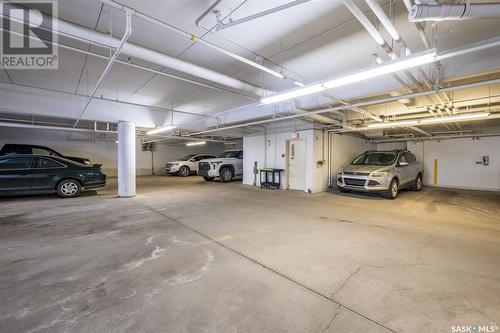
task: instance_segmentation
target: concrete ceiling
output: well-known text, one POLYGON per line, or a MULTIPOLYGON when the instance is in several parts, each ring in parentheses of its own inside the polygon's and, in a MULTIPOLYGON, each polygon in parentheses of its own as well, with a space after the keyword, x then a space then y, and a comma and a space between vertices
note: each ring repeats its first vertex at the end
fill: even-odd
MULTIPOLYGON (((374 64, 373 53, 386 56, 350 12, 338 0, 316 0, 246 23, 217 32, 219 36, 206 34, 193 22, 214 0, 173 0, 155 1, 121 0, 122 3, 186 31, 197 35, 221 47, 253 60, 256 53, 279 64, 286 75, 307 83, 325 79, 374 64)), ((180 110, 202 114, 215 114, 251 103, 248 99, 121 65, 117 63, 96 94, 105 98, 180 110)), ((274 91, 290 89, 293 85, 222 55, 190 40, 134 17, 131 42, 214 70, 274 91)), ((60 48, 59 69, 42 71, 16 70, 0 71, 0 80, 4 82, 82 94, 89 94, 106 64, 104 60, 60 48)), ((102 5, 98 0, 59 0, 59 17, 64 20, 119 37, 124 33, 124 16, 121 12, 102 5)), ((445 22, 427 26, 427 33, 440 52, 480 40, 498 36, 499 19, 487 19, 455 22, 445 22)), ((444 78, 460 77, 500 69, 499 48, 443 61, 444 78)), ((415 53, 425 49, 413 24, 408 23, 406 9, 401 1, 389 2, 381 0, 380 4, 393 19, 396 27, 415 53)), ((351 98, 394 90, 401 86, 390 76, 330 91, 337 98, 351 98)), ((263 1, 253 0, 224 0, 218 8, 224 17, 232 11, 231 17, 235 20, 290 1, 288 0, 263 1)), ((268 106, 247 111, 247 119, 278 111, 283 112, 284 106, 268 106)), ((184 117, 184 127, 200 131, 214 122, 201 122, 195 118, 184 117)), ((61 37, 60 42, 106 55, 104 50, 61 37)), ((311 106, 327 101, 322 97, 310 96, 299 101, 305 105, 311 106)), ((201 22, 204 27, 213 28, 216 22, 215 15, 211 13, 201 22)), ((376 25, 376 20, 363 1, 357 0, 358 4, 376 25)), ((136 59, 131 61, 160 71, 159 66, 136 59)), ((281 70, 268 61, 265 65, 276 70, 281 70)), ((379 28, 387 41, 391 40, 385 31, 379 28)), ((424 71, 431 74, 429 65, 424 71)), ((164 69, 172 74, 176 71, 164 69)))

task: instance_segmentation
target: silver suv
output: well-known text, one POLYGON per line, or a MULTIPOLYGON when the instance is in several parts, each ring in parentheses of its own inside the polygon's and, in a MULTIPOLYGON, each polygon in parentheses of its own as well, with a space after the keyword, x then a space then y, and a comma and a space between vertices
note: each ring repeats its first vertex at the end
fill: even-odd
POLYGON ((419 192, 422 187, 422 178, 423 172, 421 164, 417 161, 414 154, 406 150, 395 150, 393 151, 368 151, 358 156, 348 165, 339 171, 337 177, 337 186, 341 192, 346 192, 350 190, 368 192, 380 192, 385 194, 389 199, 395 199, 398 193, 399 189, 407 187, 419 192))

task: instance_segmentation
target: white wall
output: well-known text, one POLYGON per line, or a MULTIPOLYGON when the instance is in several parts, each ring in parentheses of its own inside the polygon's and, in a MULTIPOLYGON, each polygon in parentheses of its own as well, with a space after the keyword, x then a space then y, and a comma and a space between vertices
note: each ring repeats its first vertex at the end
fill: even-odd
MULTIPOLYGON (((108 176, 112 177, 117 175, 117 145, 115 142, 115 138, 110 136, 106 139, 98 139, 94 142, 90 141, 88 134, 77 133, 73 133, 70 140, 67 140, 67 132, 28 129, 0 128, 0 147, 7 143, 32 144, 46 146, 55 150, 64 155, 70 156, 89 157, 92 163, 101 164, 103 172, 108 176)), ((184 144, 175 146, 164 143, 157 144, 153 156, 153 162, 155 174, 164 174, 164 167, 165 163, 179 158, 188 154, 201 153, 205 153, 218 155, 224 151, 224 143, 216 143, 208 142, 203 146, 196 146, 186 147, 184 144)), ((152 175, 152 153, 147 151, 142 151, 139 138, 136 141, 136 161, 137 175, 152 175)))
POLYGON ((331 150, 332 184, 336 185, 336 176, 339 170, 344 167, 352 161, 355 157, 368 150, 372 150, 376 149, 376 145, 368 142, 364 139, 352 136, 346 135, 334 134, 332 137, 331 150))
POLYGON ((407 143, 405 142, 390 142, 388 143, 380 143, 376 145, 376 149, 379 150, 398 150, 407 149, 407 143))
MULTIPOLYGON (((244 171, 243 184, 252 185, 254 180, 253 171, 254 161, 258 161, 258 168, 267 167, 286 169, 286 141, 292 139, 292 132, 283 132, 285 133, 270 134, 266 137, 263 135, 246 137, 243 139, 244 159, 244 171)), ((306 140, 306 178, 305 182, 306 186, 305 190, 306 192, 310 189, 313 193, 328 189, 328 169, 329 165, 328 156, 328 133, 317 130, 306 130, 299 132, 299 139, 306 140), (317 162, 325 160, 323 164, 317 162)), ((330 143, 332 176, 335 177, 338 170, 353 159, 354 157, 367 150, 375 149, 375 145, 368 143, 364 140, 356 137, 344 135, 333 135, 330 143)), ((257 185, 259 185, 259 179, 257 179, 257 185)), ((281 183, 285 184, 284 178, 281 183)))
MULTIPOLYGON (((274 133, 266 135, 250 136, 243 139, 244 160, 243 173, 244 171, 243 183, 249 185, 253 185, 254 178, 253 169, 255 160, 257 161, 259 169, 266 167, 286 170, 286 144, 287 140, 292 140, 292 132, 285 132, 281 133, 274 133)), ((317 150, 318 145, 321 146, 322 135, 320 131, 307 130, 299 131, 299 140, 306 140, 306 178, 305 183, 306 185, 305 192, 310 188, 313 193, 324 189, 322 182, 317 180, 323 171, 316 169, 317 150)), ((283 187, 286 186, 285 181, 286 177, 283 173, 282 180, 283 187)), ((257 185, 261 185, 257 176, 257 185)), ((326 166, 322 168, 326 169, 326 166)))
POLYGON ((481 138, 474 140, 470 138, 436 141, 412 142, 408 142, 408 149, 414 153, 419 161, 423 162, 424 170, 424 178, 423 180, 425 185, 434 185, 434 160, 438 159, 438 169, 437 186, 489 190, 500 190, 500 137, 492 137, 490 138, 481 138), (489 155, 489 166, 485 166, 481 164, 476 164, 476 161, 481 161, 484 155, 489 155))

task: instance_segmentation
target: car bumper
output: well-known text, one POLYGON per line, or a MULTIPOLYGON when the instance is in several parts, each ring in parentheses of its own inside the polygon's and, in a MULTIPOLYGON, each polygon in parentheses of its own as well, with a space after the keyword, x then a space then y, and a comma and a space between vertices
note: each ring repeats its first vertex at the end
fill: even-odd
POLYGON ((215 170, 209 170, 205 171, 199 171, 196 173, 200 176, 205 177, 216 177, 218 176, 215 170))
POLYGON ((96 179, 89 180, 85 182, 83 188, 86 189, 90 189, 94 188, 103 187, 106 185, 106 175, 103 175, 96 179))
POLYGON ((168 174, 176 174, 179 170, 180 169, 176 166, 171 166, 173 167, 167 167, 165 168, 165 172, 168 174))
POLYGON ((365 192, 384 192, 389 190, 390 182, 386 177, 357 176, 338 174, 337 177, 337 186, 340 188, 356 191, 365 192))

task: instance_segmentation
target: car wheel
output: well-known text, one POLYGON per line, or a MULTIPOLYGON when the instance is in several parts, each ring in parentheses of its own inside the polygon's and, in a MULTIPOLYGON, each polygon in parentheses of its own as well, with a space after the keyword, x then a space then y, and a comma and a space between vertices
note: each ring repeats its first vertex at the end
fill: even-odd
POLYGON ((75 197, 79 195, 81 190, 81 186, 79 182, 75 180, 69 179, 60 182, 57 187, 57 193, 60 197, 64 198, 68 198, 75 197))
POLYGON ((179 170, 178 172, 179 176, 184 177, 186 177, 190 175, 190 171, 189 167, 185 166, 182 166, 179 170))
POLYGON ((214 177, 211 177, 205 176, 203 177, 205 181, 213 181, 214 179, 214 177))
POLYGON ((412 190, 416 191, 420 191, 422 188, 422 177, 420 173, 417 177, 417 178, 412 186, 412 190))
POLYGON ((220 178, 222 182, 226 183, 231 181, 233 177, 233 175, 232 171, 228 168, 222 168, 220 171, 220 178))
POLYGON ((397 179, 393 179, 390 184, 389 189, 387 194, 387 198, 391 199, 395 199, 397 197, 398 193, 399 187, 397 179))

